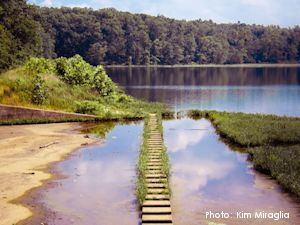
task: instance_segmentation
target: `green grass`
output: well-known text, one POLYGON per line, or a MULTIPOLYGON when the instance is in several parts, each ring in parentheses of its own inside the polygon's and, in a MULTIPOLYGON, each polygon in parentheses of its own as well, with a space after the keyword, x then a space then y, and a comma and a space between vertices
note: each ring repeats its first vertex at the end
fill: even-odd
POLYGON ((279 146, 281 147, 267 146, 248 149, 249 153, 251 153, 252 158, 252 162, 253 162, 256 169, 263 172, 270 174, 274 178, 286 189, 290 191, 296 195, 300 200, 300 145, 294 145, 290 146, 279 146))
POLYGON ((149 113, 163 113, 168 111, 166 105, 159 103, 148 103, 134 98, 125 94, 119 89, 107 96, 100 96, 90 85, 70 85, 62 80, 54 73, 45 73, 41 75, 45 81, 47 97, 44 103, 37 105, 32 102, 32 92, 34 79, 36 75, 31 73, 24 67, 19 67, 19 68, 0 74, 0 103, 10 105, 23 106, 41 109, 58 110, 68 112, 74 112, 97 115, 101 119, 109 119, 113 120, 126 119, 133 119, 142 118, 149 113))
POLYGON ((262 172, 269 174, 274 178, 287 190, 295 194, 300 200, 300 118, 269 115, 238 113, 221 112, 211 111, 189 110, 188 115, 194 119, 207 118, 212 122, 216 130, 226 141, 242 147, 249 153, 256 169, 262 172))
POLYGON ((60 118, 58 119, 20 119, 4 121, 0 121, 0 125, 15 125, 32 124, 38 124, 55 123, 72 122, 81 122, 98 121, 94 119, 75 118, 60 118))
MULTIPOLYGON (((141 206, 144 201, 147 193, 147 188, 146 181, 145 177, 147 168, 147 163, 149 159, 149 149, 148 140, 150 137, 150 129, 149 122, 150 118, 148 115, 144 120, 143 142, 142 143, 140 147, 140 151, 138 163, 137 168, 138 172, 138 176, 136 188, 136 192, 138 201, 141 206)), ((163 143, 163 148, 161 154, 162 170, 162 174, 166 175, 167 179, 166 184, 164 184, 168 187, 167 191, 170 195, 171 193, 169 185, 170 167, 169 157, 168 156, 166 147, 165 147, 163 143)), ((158 117, 157 115, 158 121, 158 129, 162 136, 163 137, 162 119, 160 114, 158 117)))
POLYGON ((140 151, 137 169, 138 170, 137 189, 137 197, 140 204, 142 204, 144 201, 147 193, 147 189, 145 175, 147 167, 147 162, 149 158, 148 143, 150 129, 149 128, 149 116, 147 116, 144 120, 143 140, 143 141, 140 147, 140 151))
POLYGON ((244 147, 252 147, 264 145, 281 145, 300 144, 300 118, 292 117, 284 117, 272 115, 237 113, 191 110, 188 113, 189 116, 195 118, 200 117, 206 117, 211 121, 216 128, 217 132, 223 137, 234 143, 244 147))

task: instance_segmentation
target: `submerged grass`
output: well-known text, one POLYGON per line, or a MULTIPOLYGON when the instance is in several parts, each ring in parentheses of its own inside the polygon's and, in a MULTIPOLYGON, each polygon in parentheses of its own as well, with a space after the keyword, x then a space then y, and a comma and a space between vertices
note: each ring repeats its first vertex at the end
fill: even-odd
POLYGON ((300 118, 294 117, 288 117, 271 115, 255 114, 242 113, 224 112, 211 111, 189 110, 188 115, 193 118, 207 117, 213 124, 220 135, 234 143, 244 147, 254 147, 264 145, 283 145, 300 144, 300 118))
POLYGON ((138 171, 137 190, 137 197, 140 204, 142 204, 145 199, 147 192, 146 177, 145 179, 147 167, 147 163, 149 159, 149 151, 148 140, 150 136, 150 132, 149 123, 150 118, 148 115, 144 120, 143 140, 143 141, 140 147, 140 151, 138 165, 138 171))
MULTIPOLYGON (((145 117, 144 122, 143 141, 140 147, 140 153, 137 167, 138 173, 138 177, 136 191, 137 197, 140 205, 142 205, 148 192, 147 187, 146 172, 147 174, 147 164, 149 161, 150 155, 149 150, 150 128, 151 125, 149 124, 150 120, 150 116, 149 115, 145 117)), ((158 130, 161 135, 162 139, 162 148, 160 158, 162 164, 161 169, 161 173, 167 177, 165 185, 167 187, 166 192, 166 193, 171 194, 170 188, 169 187, 170 165, 169 159, 166 148, 163 141, 163 133, 162 120, 161 115, 158 116, 156 115, 157 118, 158 130)))
POLYGON ((258 170, 270 174, 274 178, 286 189, 290 191, 296 195, 300 199, 300 145, 293 145, 291 146, 283 146, 279 147, 269 146, 260 147, 248 149, 249 152, 252 156, 252 162, 254 163, 254 167, 258 170))
POLYGON ((251 157, 250 158, 254 164, 255 168, 260 171, 269 174, 279 182, 284 188, 293 193, 300 199, 300 118, 269 115, 221 112, 211 111, 191 110, 187 112, 189 116, 195 119, 200 118, 208 118, 216 128, 216 130, 223 138, 231 143, 244 147, 251 157))

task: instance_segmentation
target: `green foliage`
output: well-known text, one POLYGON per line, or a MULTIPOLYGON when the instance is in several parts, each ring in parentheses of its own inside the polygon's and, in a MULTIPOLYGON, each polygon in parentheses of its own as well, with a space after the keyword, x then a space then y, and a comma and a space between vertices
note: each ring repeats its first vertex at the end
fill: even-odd
POLYGON ((55 65, 54 61, 47 59, 43 58, 31 57, 24 65, 26 70, 31 74, 40 74, 51 73, 55 73, 55 65))
MULTIPOLYGON (((150 155, 149 150, 149 144, 148 144, 150 136, 150 131, 151 125, 149 124, 150 120, 150 116, 148 115, 147 115, 144 120, 144 124, 143 141, 140 147, 140 151, 138 164, 137 167, 138 173, 138 177, 136 191, 137 197, 140 204, 144 202, 147 192, 147 185, 146 178, 147 168, 147 164, 149 160, 150 155)), ((160 158, 162 165, 161 173, 167 177, 167 183, 165 184, 168 188, 166 192, 170 194, 169 181, 170 169, 170 165, 168 155, 166 149, 166 148, 163 143, 162 147, 163 147, 160 157, 160 158)), ((159 131, 162 137, 163 135, 163 130, 162 125, 161 116, 156 116, 158 125, 158 133, 159 131)), ((163 136, 162 139, 163 141, 163 136)))
POLYGON ((261 171, 265 171, 271 174, 271 176, 278 180, 281 185, 285 188, 290 190, 293 193, 297 195, 300 200, 300 145, 295 145, 291 146, 274 147, 268 146, 251 149, 249 150, 252 155, 252 158, 255 168, 261 171))
POLYGON ((47 99, 47 86, 45 85, 45 81, 41 75, 36 75, 36 76, 33 80, 32 98, 32 103, 38 105, 42 105, 47 99))
POLYGON ((64 58, 58 58, 56 61, 56 69, 58 74, 63 81, 71 85, 79 85, 90 84, 92 75, 93 75, 93 68, 90 64, 83 60, 83 58, 79 55, 75 55, 75 56, 68 59, 64 58))
POLYGON ((36 11, 32 6, 27 5, 25 0, 7 0, 3 1, 0 1, 0 37, 1 41, 0 50, 0 71, 18 65, 22 63, 31 56, 35 56, 39 55, 42 51, 42 36, 41 34, 43 30, 40 23, 34 19, 34 15, 36 11))
POLYGON ((77 113, 88 114, 96 114, 97 111, 101 110, 101 105, 98 103, 94 101, 84 101, 80 102, 76 102, 76 108, 75 112, 77 113))
POLYGON ((109 64, 174 64, 211 63, 215 64, 252 63, 262 63, 295 62, 300 59, 300 53, 299 49, 300 37, 299 27, 291 28, 282 28, 274 26, 247 25, 242 23, 232 24, 217 24, 210 21, 190 21, 174 20, 161 16, 157 17, 120 12, 114 9, 103 9, 95 11, 90 9, 77 9, 65 8, 59 9, 39 8, 42 19, 40 21, 45 30, 49 30, 53 41, 48 43, 55 43, 55 53, 59 56, 70 57, 75 54, 80 54, 94 66, 100 63, 109 64))
POLYGON ((269 173, 273 177, 284 187, 289 190, 300 198, 300 119, 291 117, 283 117, 271 115, 232 113, 211 111, 189 110, 188 115, 193 118, 198 118, 205 117, 211 120, 218 133, 229 142, 245 147, 247 152, 251 154, 251 158, 254 164, 255 168, 263 172, 269 173))
POLYGON ((0 24, 0 38, 1 42, 0 49, 0 71, 1 71, 8 68, 13 64, 14 58, 12 51, 13 43, 12 35, 11 34, 4 26, 0 24))
POLYGON ((97 91, 99 95, 103 97, 108 96, 117 91, 117 87, 107 75, 106 72, 102 66, 97 66, 95 67, 89 64, 79 55, 75 55, 74 57, 68 59, 63 57, 59 58, 55 60, 56 64, 56 70, 59 77, 65 82, 71 85, 89 85, 97 91))
MULTIPOLYGON (((18 65, 33 56, 42 56, 47 58, 62 57, 70 57, 79 54, 92 65, 105 64, 179 64, 210 63, 215 64, 296 62, 300 60, 300 32, 299 26, 292 28, 281 28, 276 26, 247 25, 242 23, 232 24, 217 24, 210 21, 188 21, 176 20, 160 16, 155 17, 146 15, 121 12, 114 9, 107 9, 95 10, 84 8, 55 8, 39 7, 28 5, 25 0, 8 0, 0 2, 0 70, 5 70, 13 66, 18 65)), ((70 84, 81 84, 86 75, 87 67, 82 69, 77 75, 73 75, 72 71, 64 70, 65 66, 63 62, 59 71, 70 84)), ((73 67, 88 66, 79 59, 74 58, 73 67)))
POLYGON ((242 146, 257 146, 269 144, 273 145, 276 144, 289 144, 300 143, 300 118, 283 117, 271 115, 254 114, 217 112, 209 111, 208 116, 215 126, 217 130, 221 135, 242 146))
MULTIPOLYGON (((26 69, 23 67, 3 73, 0 77, 0 103, 13 105, 17 105, 42 108, 46 109, 61 110, 71 112, 77 112, 97 115, 101 119, 105 120, 110 119, 141 119, 150 112, 161 113, 166 110, 166 106, 158 103, 149 103, 141 101, 127 95, 119 90, 118 86, 112 82, 110 78, 106 75, 104 68, 100 66, 95 67, 87 64, 81 57, 77 56, 69 59, 65 58, 59 58, 55 60, 50 60, 34 58, 29 60, 26 64, 26 69), (82 78, 78 79, 71 76, 67 76, 69 72, 75 70, 72 65, 75 60, 78 64, 85 65, 89 71, 86 75, 87 81, 82 78), (81 79, 80 84, 73 85, 72 78, 77 81, 81 79), (35 75, 37 72, 40 72, 44 74, 35 75), (49 72, 55 68, 54 72, 49 72), (62 75, 66 75, 64 79, 62 75)), ((79 66, 76 63, 75 68, 79 66)))
POLYGON ((93 74, 92 82, 91 80, 93 86, 101 96, 107 96, 111 94, 117 90, 117 87, 107 75, 103 67, 102 66, 98 66, 94 69, 93 74))
POLYGON ((108 133, 117 125, 117 123, 113 121, 101 121, 103 122, 94 124, 92 126, 82 130, 82 133, 91 133, 95 134, 99 137, 101 138, 105 138, 108 133))

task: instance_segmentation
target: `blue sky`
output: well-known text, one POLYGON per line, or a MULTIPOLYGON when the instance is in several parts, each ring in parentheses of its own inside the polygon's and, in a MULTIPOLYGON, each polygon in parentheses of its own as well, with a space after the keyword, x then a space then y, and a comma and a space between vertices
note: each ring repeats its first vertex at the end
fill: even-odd
POLYGON ((254 24, 252 23, 268 25, 271 24, 287 27, 292 27, 296 25, 300 25, 300 0, 29 0, 30 3, 46 6, 58 7, 62 6, 79 7, 90 7, 95 9, 112 7, 122 11, 127 11, 135 13, 144 13, 152 15, 163 15, 171 18, 192 20, 193 19, 201 19, 206 20, 211 19, 218 23, 224 23, 240 21, 249 24, 254 24))

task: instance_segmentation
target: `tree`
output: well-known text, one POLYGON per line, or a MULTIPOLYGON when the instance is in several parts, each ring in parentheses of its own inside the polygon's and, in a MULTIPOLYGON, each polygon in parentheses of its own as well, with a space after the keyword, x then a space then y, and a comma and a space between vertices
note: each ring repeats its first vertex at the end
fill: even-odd
POLYGON ((0 65, 0 69, 5 69, 11 66, 19 64, 23 62, 31 56, 37 56, 41 54, 42 50, 41 42, 42 44, 41 32, 42 28, 39 23, 34 20, 33 15, 36 8, 27 5, 25 0, 6 0, 4 1, 0 1, 0 33, 3 43, 1 38, 0 54, 1 53, 0 57, 3 58, 0 65))
POLYGON ((104 61, 107 50, 107 48, 106 46, 102 46, 102 44, 97 42, 97 43, 92 44, 88 50, 85 54, 85 58, 86 58, 88 62, 95 66, 100 64, 104 64, 105 63, 104 61))
POLYGON ((210 64, 214 63, 218 64, 222 64, 226 61, 229 49, 229 45, 227 41, 222 37, 208 36, 206 36, 200 39, 201 44, 199 49, 198 52, 198 62, 202 64, 210 64))

